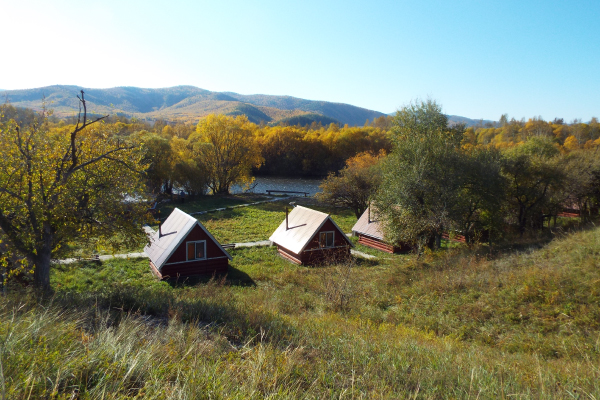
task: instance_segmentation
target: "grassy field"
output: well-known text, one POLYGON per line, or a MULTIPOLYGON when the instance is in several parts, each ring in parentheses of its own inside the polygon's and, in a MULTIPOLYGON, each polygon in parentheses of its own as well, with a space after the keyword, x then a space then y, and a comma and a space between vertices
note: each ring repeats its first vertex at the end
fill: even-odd
MULTIPOLYGON (((452 248, 417 259, 412 255, 388 255, 357 245, 358 249, 378 256, 377 260, 355 260, 352 264, 313 268, 296 266, 283 260, 272 247, 234 249, 229 275, 199 282, 160 282, 151 277, 146 260, 116 260, 57 266, 52 273, 53 297, 45 300, 23 292, 8 294, 0 304, 0 354, 7 398, 69 398, 76 388, 82 399, 116 398, 196 399, 229 398, 559 398, 600 399, 600 229, 594 228, 490 257, 487 249, 452 248)), ((280 222, 284 214, 267 205, 247 210, 280 222)), ((229 233, 223 229, 221 236, 235 238, 238 230, 247 230, 259 238, 261 227, 232 225, 229 233)), ((341 227, 352 221, 338 211, 341 227)), ((227 218, 243 222, 246 214, 233 214, 227 218)))
POLYGON ((182 204, 176 195, 173 196, 174 200, 170 202, 162 203, 159 207, 162 218, 166 218, 170 213, 176 207, 187 213, 192 213, 210 210, 225 207, 229 207, 266 200, 267 197, 255 194, 238 194, 234 195, 211 195, 197 196, 193 201, 188 197, 182 204))
MULTIPOLYGON (((353 213, 347 210, 318 204, 312 198, 285 198, 280 201, 257 204, 249 207, 241 207, 194 216, 222 243, 235 243, 267 240, 285 218, 285 207, 292 208, 289 203, 293 201, 298 205, 304 205, 330 214, 334 220, 347 234, 356 222, 356 218, 353 213)), ((187 212, 202 211, 217 208, 229 207, 249 202, 260 201, 253 197, 230 196, 212 199, 216 196, 205 196, 199 200, 182 204, 169 203, 161 208, 161 216, 167 217, 173 208, 177 207, 187 212)))
MULTIPOLYGON (((235 243, 267 240, 285 218, 285 207, 292 208, 289 203, 293 201, 300 205, 304 205, 330 214, 334 220, 347 234, 357 220, 350 211, 321 204, 310 198, 300 198, 288 197, 276 202, 261 203, 247 207, 232 208, 200 215, 193 215, 222 243, 235 243)), ((172 211, 176 207, 186 212, 191 213, 229 207, 233 207, 266 200, 265 196, 245 194, 241 195, 221 196, 201 196, 194 200, 183 203, 173 202, 164 203, 160 208, 160 218, 166 218, 172 211)), ((98 246, 75 243, 66 244, 64 257, 77 257, 88 258, 93 254, 111 254, 111 250, 98 246)), ((138 247, 124 248, 118 252, 122 253, 141 252, 145 243, 140 243, 138 247)), ((158 229, 158 225, 154 225, 153 229, 158 229)))

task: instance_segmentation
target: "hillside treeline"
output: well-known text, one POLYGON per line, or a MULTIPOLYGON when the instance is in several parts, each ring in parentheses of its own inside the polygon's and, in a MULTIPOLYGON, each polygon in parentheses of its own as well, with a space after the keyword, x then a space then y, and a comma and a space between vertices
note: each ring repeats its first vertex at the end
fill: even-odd
POLYGON ((469 127, 464 133, 463 144, 473 146, 494 146, 500 148, 504 148, 523 143, 533 137, 546 138, 568 150, 573 150, 583 148, 590 148, 600 144, 600 123, 597 118, 593 118, 587 123, 576 120, 569 124, 558 118, 551 121, 545 121, 540 117, 531 118, 527 121, 510 119, 504 114, 496 126, 476 127, 469 127))
POLYGON ((503 120, 498 127, 464 129, 461 125, 450 126, 438 103, 427 101, 412 104, 400 110, 394 119, 390 133, 393 145, 392 151, 382 162, 382 184, 373 195, 391 241, 408 242, 418 247, 439 247, 441 237, 446 233, 464 235, 467 241, 495 239, 511 232, 521 234, 542 229, 557 222, 557 217, 566 212, 580 215, 584 220, 597 219, 600 202, 600 152, 599 125, 595 118, 588 124, 577 122, 567 125, 560 121, 546 122, 540 119, 531 119, 527 123, 503 120))
MULTIPOLYGON (((159 119, 152 125, 144 121, 118 115, 108 117, 103 120, 106 127, 115 136, 134 139, 142 143, 146 151, 147 179, 151 192, 171 194, 173 187, 182 188, 192 195, 203 193, 207 190, 214 192, 227 192, 230 184, 249 182, 252 175, 268 175, 294 177, 321 177, 341 169, 347 159, 365 151, 378 153, 382 150, 389 151, 391 144, 388 131, 391 125, 389 117, 377 118, 361 127, 340 126, 334 123, 324 126, 315 120, 311 124, 270 126, 253 124, 243 115, 235 117, 210 115, 202 119, 198 124, 174 123, 159 119), (244 165, 243 171, 219 177, 216 171, 230 169, 232 163, 244 165), (244 153, 230 159, 229 149, 235 144, 244 148, 244 153), (207 152, 210 145, 214 149, 220 146, 223 154, 212 154, 218 159, 208 160, 211 156, 207 152), (221 130, 211 137, 206 132, 216 127, 221 130), (229 137, 219 143, 214 142, 221 137, 229 137), (215 126, 208 127, 206 121, 215 126)), ((5 105, 3 109, 4 119, 13 119, 21 125, 28 125, 34 118, 34 111, 5 105)), ((76 117, 59 120, 51 116, 46 120, 52 129, 67 129, 77 123, 76 117)))

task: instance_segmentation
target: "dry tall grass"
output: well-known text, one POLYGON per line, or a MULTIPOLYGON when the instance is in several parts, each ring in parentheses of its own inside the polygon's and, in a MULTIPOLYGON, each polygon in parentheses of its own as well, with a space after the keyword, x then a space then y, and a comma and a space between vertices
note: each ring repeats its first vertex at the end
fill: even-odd
POLYGON ((429 256, 418 262, 411 256, 385 256, 378 262, 362 261, 351 267, 336 265, 319 268, 296 267, 280 260, 272 248, 235 250, 233 266, 255 280, 253 285, 237 286, 225 279, 189 286, 170 287, 129 271, 130 284, 114 282, 125 267, 146 272, 147 265, 115 261, 94 268, 74 266, 55 272, 56 295, 44 301, 23 293, 8 294, 0 305, 0 357, 7 398, 88 399, 319 398, 600 398, 600 228, 559 239, 540 249, 508 254, 493 260, 457 250, 429 256), (66 278, 77 276, 75 268, 84 268, 93 283, 71 282, 66 278), (101 287, 95 278, 101 276, 108 283, 101 287), (349 300, 338 304, 339 293, 349 300))

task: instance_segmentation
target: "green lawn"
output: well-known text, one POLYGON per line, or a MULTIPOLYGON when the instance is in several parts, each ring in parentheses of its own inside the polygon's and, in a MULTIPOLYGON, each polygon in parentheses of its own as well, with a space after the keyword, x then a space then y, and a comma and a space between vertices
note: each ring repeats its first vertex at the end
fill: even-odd
MULTIPOLYGON (((231 209, 195 216, 221 243, 234 243, 267 240, 285 218, 285 206, 291 209, 289 199, 276 202, 264 203, 252 206, 231 209)), ((349 211, 344 209, 322 206, 314 206, 312 200, 306 200, 294 199, 298 205, 304 205, 330 214, 332 218, 346 233, 350 232, 356 220, 355 216, 349 211)))
POLYGON ((208 195, 198 196, 193 200, 186 198, 185 202, 181 203, 178 197, 174 195, 174 201, 163 203, 159 208, 162 218, 167 217, 175 207, 176 207, 187 213, 191 213, 210 210, 219 208, 228 207, 260 201, 266 200, 268 197, 254 194, 239 194, 235 195, 208 195))
MULTIPOLYGON (((334 220, 344 232, 349 233, 357 218, 349 210, 317 204, 313 198, 302 198, 288 197, 275 202, 269 202, 243 207, 229 208, 222 211, 216 211, 200 215, 193 215, 222 243, 235 243, 267 240, 285 218, 285 207, 291 208, 290 202, 316 209, 330 214, 334 220)), ((193 201, 187 201, 183 204, 175 202, 171 203, 165 203, 161 208, 161 218, 166 218, 175 206, 188 213, 235 206, 265 200, 261 195, 236 195, 234 196, 203 196, 193 201)))

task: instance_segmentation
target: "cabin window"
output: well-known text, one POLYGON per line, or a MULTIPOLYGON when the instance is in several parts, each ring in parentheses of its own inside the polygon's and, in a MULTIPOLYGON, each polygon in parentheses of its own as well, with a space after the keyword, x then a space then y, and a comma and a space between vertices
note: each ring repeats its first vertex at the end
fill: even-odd
POLYGON ((199 260, 206 259, 206 241, 197 241, 193 242, 187 242, 187 260, 199 260))
POLYGON ((320 233, 319 242, 320 247, 324 248, 329 247, 334 247, 334 234, 333 230, 328 232, 322 232, 320 233))

